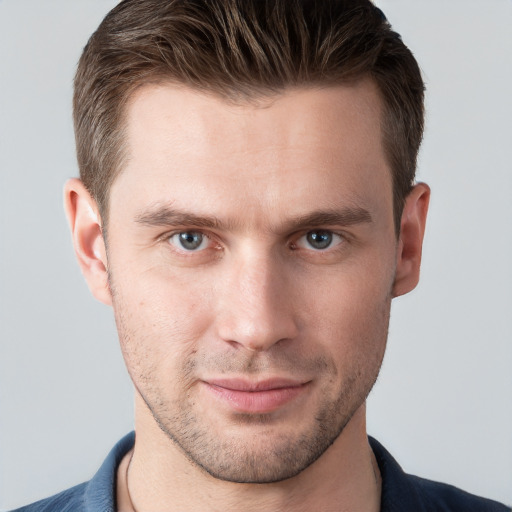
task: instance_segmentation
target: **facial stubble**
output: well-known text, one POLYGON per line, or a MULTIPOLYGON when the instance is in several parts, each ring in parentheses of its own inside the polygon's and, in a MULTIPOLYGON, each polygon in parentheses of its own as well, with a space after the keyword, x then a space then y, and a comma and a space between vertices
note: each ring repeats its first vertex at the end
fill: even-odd
POLYGON ((144 330, 135 332, 126 320, 126 308, 120 296, 111 285, 115 315, 119 337, 129 373, 137 391, 142 398, 159 428, 190 462, 216 479, 239 483, 269 483, 281 481, 296 476, 322 456, 339 437, 354 414, 365 401, 375 382, 382 362, 389 320, 389 302, 377 313, 380 317, 378 333, 383 339, 375 339, 375 332, 361 343, 373 344, 372 363, 368 365, 368 354, 362 353, 350 370, 350 374, 340 379, 335 362, 326 354, 312 358, 306 358, 292 350, 282 350, 276 345, 267 353, 247 353, 242 357, 219 356, 206 358, 193 351, 181 364, 165 373, 180 376, 172 383, 159 382, 157 366, 148 352, 153 344, 166 341, 151 339, 144 330), (317 390, 318 402, 308 424, 297 429, 283 426, 279 414, 233 414, 218 433, 197 408, 198 371, 211 370, 226 374, 262 374, 270 369, 274 371, 284 370, 292 374, 301 372, 321 376, 320 382, 325 389, 317 390), (170 400, 168 387, 175 385, 171 393, 178 397, 170 400), (328 392, 338 380, 341 384, 332 392, 328 392))

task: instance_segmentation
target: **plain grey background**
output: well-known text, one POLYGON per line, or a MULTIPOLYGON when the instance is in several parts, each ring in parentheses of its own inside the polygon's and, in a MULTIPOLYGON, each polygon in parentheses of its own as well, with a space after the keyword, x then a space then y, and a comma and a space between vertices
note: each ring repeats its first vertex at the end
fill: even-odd
MULTIPOLYGON (((389 343, 382 373, 368 403, 369 432, 383 442, 408 472, 457 485, 473 492, 512 504, 512 111, 510 87, 512 80, 512 2, 508 0, 382 0, 378 3, 419 60, 427 83, 427 132, 420 159, 419 178, 430 183, 433 193, 425 247, 422 280, 417 290, 393 304, 389 343)), ((115 0, 0 0, 0 509, 7 509, 33 501, 90 478, 114 443, 132 427, 132 390, 118 350, 115 328, 110 310, 93 300, 85 286, 74 258, 62 208, 62 188, 66 178, 77 175, 71 119, 71 81, 82 47, 115 0)))

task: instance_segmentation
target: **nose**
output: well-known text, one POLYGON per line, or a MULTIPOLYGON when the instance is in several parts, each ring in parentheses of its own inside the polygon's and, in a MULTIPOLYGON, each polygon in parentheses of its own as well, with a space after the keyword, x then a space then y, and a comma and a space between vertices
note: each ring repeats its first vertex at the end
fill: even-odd
POLYGON ((250 254, 234 262, 230 262, 228 274, 222 283, 218 295, 216 320, 218 335, 223 341, 242 346, 251 351, 264 351, 281 341, 294 339, 298 333, 298 329, 292 289, 285 268, 286 264, 271 255, 261 256, 250 254))

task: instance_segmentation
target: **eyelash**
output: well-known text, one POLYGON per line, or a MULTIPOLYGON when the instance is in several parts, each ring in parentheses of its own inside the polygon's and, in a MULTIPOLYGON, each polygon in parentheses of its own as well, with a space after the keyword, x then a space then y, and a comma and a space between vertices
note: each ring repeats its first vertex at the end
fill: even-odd
MULTIPOLYGON (((202 252, 211 247, 207 247, 199 251, 189 250, 187 251, 184 247, 182 250, 172 245, 171 240, 174 236, 187 233, 192 234, 198 234, 207 239, 211 243, 215 241, 212 236, 200 230, 192 229, 182 229, 180 230, 176 230, 165 234, 159 237, 158 241, 164 242, 170 246, 174 250, 182 255, 187 256, 192 256, 202 252)), ((220 248, 220 244, 218 244, 218 248, 220 248)))
MULTIPOLYGON (((304 238, 313 233, 322 233, 330 235, 333 239, 338 238, 337 243, 333 244, 331 241, 324 249, 310 247, 310 251, 317 254, 328 254, 334 252, 340 245, 344 246, 348 239, 345 233, 341 233, 330 229, 320 228, 316 228, 305 231, 301 231, 299 236, 294 236, 292 241, 287 244, 288 248, 293 251, 301 250, 299 242, 304 238)), ((200 250, 187 250, 183 247, 181 250, 172 244, 171 240, 174 236, 182 234, 197 234, 209 240, 210 245, 215 242, 214 237, 200 230, 190 229, 182 229, 170 232, 159 237, 159 241, 164 241, 173 249, 177 252, 188 257, 196 255, 210 249, 221 249, 221 245, 217 243, 217 247, 206 247, 200 250)), ((304 250, 308 250, 306 247, 304 250)))
POLYGON ((326 234, 330 236, 331 240, 325 248, 316 248, 311 247, 311 243, 309 243, 312 251, 316 253, 323 253, 332 252, 337 247, 341 244, 346 241, 346 237, 342 234, 332 230, 319 228, 315 229, 309 230, 301 235, 297 240, 297 241, 290 244, 290 248, 297 251, 298 244, 303 238, 307 238, 311 234, 315 233, 317 234, 321 233, 325 235, 326 234), (335 242, 336 237, 339 241, 335 242))

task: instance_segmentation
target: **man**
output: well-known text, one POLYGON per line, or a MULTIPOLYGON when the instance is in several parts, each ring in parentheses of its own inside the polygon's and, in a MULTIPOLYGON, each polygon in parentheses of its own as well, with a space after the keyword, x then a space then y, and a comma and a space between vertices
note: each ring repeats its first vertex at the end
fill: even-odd
POLYGON ((376 8, 366 1, 284 2, 241 1, 181 2, 131 0, 116 6, 92 37, 80 61, 75 84, 75 124, 81 180, 71 180, 66 187, 66 207, 78 260, 94 297, 113 306, 123 353, 136 390, 136 442, 132 435, 120 441, 92 481, 27 508, 33 510, 508 510, 504 506, 469 495, 450 487, 406 476, 382 446, 366 437, 365 400, 377 376, 385 349, 391 299, 412 290, 417 283, 429 193, 427 185, 414 183, 414 168, 423 128, 423 83, 415 60, 376 8))

